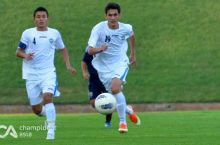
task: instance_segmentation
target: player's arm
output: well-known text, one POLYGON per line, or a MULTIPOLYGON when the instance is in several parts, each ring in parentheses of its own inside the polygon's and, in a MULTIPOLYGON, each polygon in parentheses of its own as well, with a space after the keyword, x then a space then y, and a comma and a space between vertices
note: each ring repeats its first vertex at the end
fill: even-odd
POLYGON ((100 53, 106 50, 108 46, 107 44, 102 44, 100 48, 89 47, 88 51, 89 55, 94 55, 98 53, 100 53))
POLYGON ((25 53, 25 50, 27 46, 25 45, 27 44, 25 44, 21 42, 20 42, 18 47, 16 51, 16 55, 17 57, 22 58, 28 60, 32 60, 33 58, 34 53, 25 53))
POLYGON ((134 34, 129 38, 130 46, 130 64, 132 65, 136 63, 136 56, 135 43, 135 38, 134 34))
POLYGON ((76 74, 76 70, 71 64, 69 59, 69 55, 67 50, 68 49, 64 48, 62 49, 61 50, 61 51, 64 62, 66 65, 67 70, 69 70, 74 76, 76 74))
POLYGON ((88 72, 86 63, 83 61, 81 61, 81 67, 84 79, 87 80, 89 79, 89 73, 88 72))
POLYGON ((95 27, 94 27, 91 33, 88 43, 89 48, 88 49, 88 54, 90 55, 94 55, 98 53, 100 53, 106 50, 108 46, 106 45, 108 44, 104 43, 98 48, 95 48, 96 45, 99 38, 99 29, 95 27))

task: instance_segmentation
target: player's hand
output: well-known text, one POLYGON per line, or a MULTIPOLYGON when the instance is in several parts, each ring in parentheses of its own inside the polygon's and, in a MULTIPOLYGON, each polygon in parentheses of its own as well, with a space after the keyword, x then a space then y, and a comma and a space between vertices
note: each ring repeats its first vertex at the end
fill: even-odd
POLYGON ((34 55, 34 53, 29 53, 27 54, 26 54, 24 58, 27 60, 32 60, 34 55))
POLYGON ((83 76, 85 80, 89 80, 89 74, 85 72, 83 72, 83 76))
POLYGON ((134 55, 130 55, 130 64, 133 66, 137 65, 136 64, 136 56, 134 55))
POLYGON ((70 66, 69 67, 68 65, 67 70, 71 72, 72 75, 76 75, 77 73, 76 69, 74 67, 70 66))
POLYGON ((102 52, 106 50, 108 46, 105 42, 104 44, 102 44, 99 50, 99 52, 102 52))

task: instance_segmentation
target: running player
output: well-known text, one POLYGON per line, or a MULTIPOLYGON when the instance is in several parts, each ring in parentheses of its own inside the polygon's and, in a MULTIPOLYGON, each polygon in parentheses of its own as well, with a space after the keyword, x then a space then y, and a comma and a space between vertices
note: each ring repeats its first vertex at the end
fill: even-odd
POLYGON ((48 17, 49 15, 47 9, 43 7, 38 7, 34 12, 33 16, 36 27, 27 29, 23 32, 16 52, 16 56, 23 59, 22 72, 22 78, 26 81, 26 86, 27 94, 34 113, 40 116, 46 116, 46 121, 48 130, 46 139, 50 139, 51 140, 55 138, 55 130, 56 112, 55 107, 53 101, 53 96, 59 96, 60 94, 57 88, 57 84, 58 86, 57 80, 54 63, 54 59, 55 49, 59 49, 60 50, 67 69, 74 75, 76 72, 75 68, 70 64, 68 52, 64 44, 60 34, 58 30, 48 27, 48 17))
POLYGON ((130 120, 138 125, 140 124, 140 120, 138 116, 133 111, 132 107, 128 108, 126 104, 126 100, 122 90, 128 71, 129 67, 128 66, 129 62, 127 60, 127 56, 125 52, 124 44, 129 37, 131 43, 130 44, 131 49, 130 56, 130 64, 133 65, 136 63, 135 44, 135 39, 133 30, 131 25, 119 22, 120 15, 121 9, 119 4, 115 3, 108 3, 105 8, 105 16, 107 21, 103 21, 94 26, 91 33, 88 43, 89 47, 88 51, 90 55, 95 55, 94 60, 93 58, 92 64, 97 71, 100 79, 104 85, 107 91, 113 94, 117 101, 117 111, 119 115, 120 122, 119 123, 119 132, 124 133, 128 131, 126 119, 126 112, 128 112, 130 120))

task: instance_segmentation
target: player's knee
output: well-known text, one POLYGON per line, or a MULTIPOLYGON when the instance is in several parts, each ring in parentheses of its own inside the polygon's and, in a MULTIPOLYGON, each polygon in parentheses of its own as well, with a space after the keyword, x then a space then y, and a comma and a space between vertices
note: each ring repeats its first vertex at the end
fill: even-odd
POLYGON ((52 102, 52 94, 50 93, 47 93, 43 94, 43 100, 44 104, 47 104, 52 102))
POLYGON ((42 112, 41 108, 32 107, 33 112, 37 115, 40 116, 41 116, 41 112, 42 112))
POLYGON ((121 88, 116 86, 112 86, 111 90, 112 92, 112 94, 116 94, 120 92, 121 90, 121 88))
POLYGON ((120 92, 121 90, 122 81, 117 78, 113 78, 112 83, 111 90, 112 94, 116 94, 120 92))

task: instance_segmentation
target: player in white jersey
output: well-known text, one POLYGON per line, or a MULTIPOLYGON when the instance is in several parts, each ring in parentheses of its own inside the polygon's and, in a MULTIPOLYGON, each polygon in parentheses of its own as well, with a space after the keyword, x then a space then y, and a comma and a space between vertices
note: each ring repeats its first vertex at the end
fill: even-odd
POLYGON ((100 22, 93 28, 89 39, 88 44, 90 47, 88 51, 90 55, 94 55, 95 56, 92 62, 93 65, 97 71, 100 79, 104 85, 107 91, 111 93, 116 97, 117 103, 117 109, 119 116, 120 121, 119 126, 119 133, 123 133, 128 131, 126 119, 126 112, 129 116, 130 120, 138 125, 140 124, 140 120, 138 116, 133 111, 132 107, 126 107, 126 100, 124 95, 122 91, 122 86, 128 72, 128 64, 134 65, 136 61, 135 46, 135 39, 133 30, 131 25, 119 22, 120 14, 120 5, 116 3, 108 3, 105 8, 105 12, 107 21, 100 22), (130 55, 130 61, 129 63, 126 55, 127 45, 124 45, 129 37, 131 50, 130 55))
POLYGON ((36 27, 27 29, 23 32, 16 52, 16 56, 23 59, 22 73, 22 77, 26 82, 27 94, 34 113, 40 116, 46 116, 46 121, 48 130, 46 139, 55 139, 55 128, 56 114, 55 107, 53 103, 53 96, 59 96, 60 94, 57 88, 57 82, 55 68, 54 64, 54 60, 55 48, 60 50, 67 68, 73 75, 76 74, 76 69, 70 64, 68 52, 63 42, 60 34, 58 30, 54 29, 48 27, 48 11, 43 7, 38 7, 34 12, 34 20, 36 27))

